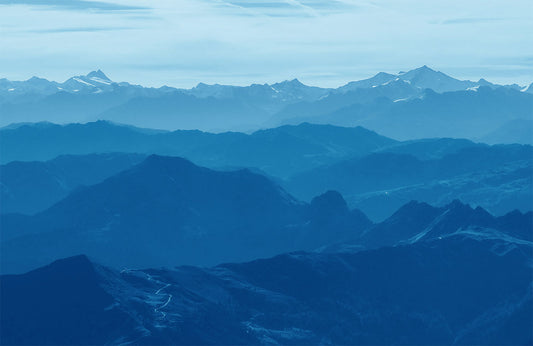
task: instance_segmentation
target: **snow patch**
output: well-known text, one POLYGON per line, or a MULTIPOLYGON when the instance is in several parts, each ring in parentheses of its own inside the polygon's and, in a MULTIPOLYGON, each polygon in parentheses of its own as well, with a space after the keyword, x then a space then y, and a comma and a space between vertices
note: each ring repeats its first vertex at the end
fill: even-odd
POLYGON ((472 237, 476 239, 485 240, 500 240, 504 241, 508 243, 516 244, 520 245, 533 246, 533 242, 520 239, 493 229, 488 228, 480 229, 475 229, 469 228, 463 229, 461 228, 455 232, 445 236, 446 237, 450 237, 458 235, 467 235, 472 237))
POLYGON ((400 79, 401 78, 396 78, 392 80, 390 80, 380 85, 384 86, 396 81, 399 81, 400 79))
POLYGON ((111 85, 112 84, 111 82, 98 77, 92 77, 89 79, 95 82, 107 85, 111 85))
POLYGON ((421 232, 418 234, 407 240, 408 245, 409 244, 413 244, 417 242, 427 235, 430 231, 432 231, 435 226, 436 225, 449 213, 449 209, 443 213, 436 218, 435 219, 432 223, 421 232))
POLYGON ((94 87, 94 85, 87 82, 79 78, 75 77, 73 79, 78 82, 89 86, 94 87))

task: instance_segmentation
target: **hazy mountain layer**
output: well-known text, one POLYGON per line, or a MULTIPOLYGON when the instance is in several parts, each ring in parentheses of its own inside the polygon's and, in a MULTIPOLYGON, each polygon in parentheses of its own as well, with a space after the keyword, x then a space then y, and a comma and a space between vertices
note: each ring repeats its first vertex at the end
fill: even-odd
MULTIPOLYGON (((488 135, 514 119, 533 123, 533 95, 508 88, 499 88, 479 87, 479 89, 449 92, 438 94, 431 90, 424 90, 418 97, 392 99, 383 97, 374 99, 370 102, 333 102, 330 107, 323 107, 327 99, 309 103, 293 104, 290 109, 273 117, 272 125, 287 124, 297 124, 302 122, 321 123, 343 126, 363 126, 390 137, 401 140, 434 137, 456 137, 474 139, 488 135)), ((505 137, 505 142, 515 142, 522 141, 521 133, 516 133, 516 137, 511 134, 505 137)))
MULTIPOLYGON (((500 215, 514 209, 525 211, 533 209, 532 155, 530 146, 489 146, 462 139, 438 138, 398 142, 364 129, 305 124, 258 131, 250 135, 235 133, 214 134, 195 131, 162 132, 111 124, 106 122, 75 124, 63 126, 48 124, 19 125, 0 130, 2 159, 34 160, 51 158, 61 154, 87 154, 93 152, 153 153, 182 156, 198 164, 216 169, 229 170, 245 167, 257 173, 267 175, 299 198, 307 200, 330 189, 339 190, 347 200, 350 207, 364 210, 373 220, 384 219, 402 205, 414 199, 437 205, 444 205, 456 199, 486 208, 491 212, 500 215)), ((62 198, 79 184, 88 185, 96 183, 137 162, 130 160, 128 154, 113 154, 114 160, 122 163, 115 170, 113 161, 106 161, 107 154, 77 158, 70 155, 49 163, 21 162, 0 166, 3 202, 1 209, 5 212, 31 213, 44 210, 62 198)))
POLYGON ((140 162, 146 156, 135 154, 93 154, 82 156, 62 156, 46 162, 24 162, 16 161, 0 166, 0 198, 1 202, 0 213, 16 213, 31 214, 44 210, 65 197, 75 189, 83 185, 92 185, 98 183, 107 178, 140 162))
POLYGON ((314 169, 302 174, 298 174, 283 183, 285 188, 297 197, 305 200, 324 191, 335 190, 341 192, 351 206, 359 208, 373 219, 378 220, 385 218, 402 205, 411 200, 418 200, 437 205, 444 205, 456 199, 486 208, 492 212, 501 215, 513 209, 525 211, 533 210, 533 152, 531 146, 512 145, 488 146, 473 145, 464 147, 451 145, 445 141, 402 144, 387 150, 392 152, 383 152, 344 161, 335 164, 314 169), (431 158, 426 153, 435 154, 440 151, 444 156, 431 158), (446 148, 456 148, 447 152, 446 148), (425 145, 428 151, 422 150, 425 145), (409 153, 414 152, 418 157, 409 153))
POLYGON ((372 223, 361 212, 349 210, 343 198, 337 193, 329 192, 317 197, 309 204, 297 201, 275 184, 263 176, 245 170, 226 172, 214 171, 197 166, 183 159, 152 155, 140 164, 109 178, 98 184, 78 189, 50 208, 33 216, 4 214, 0 220, 2 228, 1 251, 2 271, 6 273, 21 272, 58 258, 84 253, 93 256, 103 263, 117 267, 143 267, 182 264, 211 265, 225 261, 242 261, 295 250, 309 250, 349 238, 372 223))
MULTIPOLYGON (((35 77, 26 81, 14 82, 4 79, 0 79, 0 126, 12 123, 48 121, 63 123, 109 120, 144 127, 171 129, 198 129, 217 132, 228 131, 247 131, 284 124, 298 124, 304 121, 348 126, 361 125, 397 139, 409 139, 429 137, 452 137, 479 138, 491 133, 511 120, 520 119, 533 122, 533 96, 528 88, 515 85, 500 86, 481 79, 476 82, 459 80, 424 66, 413 70, 396 74, 379 73, 371 78, 349 83, 336 89, 306 86, 296 79, 273 84, 255 84, 245 87, 225 85, 208 85, 201 83, 191 89, 178 89, 170 87, 150 88, 112 81, 101 71, 94 71, 85 76, 73 77, 63 83, 52 82, 35 77)), ((504 141, 519 141, 507 136, 504 141)))
POLYGON ((273 129, 257 131, 250 135, 235 132, 216 134, 194 131, 157 132, 100 121, 86 124, 71 124, 63 126, 46 123, 38 124, 24 124, 0 129, 2 144, 0 148, 0 160, 5 163, 15 160, 27 161, 52 159, 59 155, 86 154, 112 152, 138 153, 182 156, 199 164, 214 168, 239 167, 252 167, 278 177, 285 177, 324 164, 335 162, 343 158, 368 154, 373 151, 396 143, 395 141, 362 128, 346 128, 323 125, 302 124, 298 126, 285 126, 273 129))

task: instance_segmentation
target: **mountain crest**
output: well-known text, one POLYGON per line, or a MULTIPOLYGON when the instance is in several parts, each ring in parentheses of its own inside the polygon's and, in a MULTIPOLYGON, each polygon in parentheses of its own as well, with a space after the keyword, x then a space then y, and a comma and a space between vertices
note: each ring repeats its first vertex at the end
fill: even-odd
POLYGON ((304 87, 306 86, 302 83, 296 78, 295 78, 291 80, 286 80, 282 82, 276 83, 271 86, 275 87, 281 87, 285 86, 292 87, 304 87))
POLYGON ((329 213, 338 213, 342 214, 348 212, 348 207, 346 202, 342 196, 339 192, 333 190, 329 190, 321 195, 313 198, 311 202, 311 208, 315 211, 325 211, 329 213))
POLYGON ((92 71, 85 77, 92 78, 98 78, 107 81, 111 81, 105 74, 102 70, 98 69, 97 71, 92 71))

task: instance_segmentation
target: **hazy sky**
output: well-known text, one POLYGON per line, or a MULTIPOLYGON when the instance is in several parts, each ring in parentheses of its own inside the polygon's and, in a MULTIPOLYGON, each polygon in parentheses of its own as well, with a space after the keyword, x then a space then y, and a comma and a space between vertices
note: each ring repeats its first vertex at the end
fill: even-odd
POLYGON ((482 77, 494 82, 528 84, 533 82, 533 0, 377 0, 373 1, 331 0, 120 0, 111 2, 72 0, 0 0, 0 76, 19 81, 35 75, 59 81, 100 68, 112 79, 153 86, 168 85, 187 88, 201 82, 245 85, 297 78, 308 85, 337 86, 349 81, 368 77, 380 71, 393 73, 425 65, 459 78, 476 80, 482 77))

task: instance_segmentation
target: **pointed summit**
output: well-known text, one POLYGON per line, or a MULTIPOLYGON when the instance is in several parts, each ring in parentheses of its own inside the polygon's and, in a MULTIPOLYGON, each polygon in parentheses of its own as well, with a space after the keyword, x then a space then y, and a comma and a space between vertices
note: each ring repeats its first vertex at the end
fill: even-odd
POLYGON ((424 89, 431 89, 438 93, 461 90, 465 90, 468 88, 477 86, 475 82, 458 80, 439 71, 436 71, 430 68, 426 65, 423 66, 404 73, 400 73, 400 78, 405 81, 409 81, 414 86, 424 89))
POLYGON ((418 77, 428 75, 442 75, 447 77, 449 77, 444 74, 440 72, 434 70, 430 68, 426 65, 424 65, 420 67, 409 71, 408 72, 400 73, 401 77, 405 80, 409 80, 418 77))
POLYGON ((288 84, 295 85, 304 85, 304 84, 300 82, 297 78, 295 78, 289 81, 287 81, 288 84))
POLYGON ((97 71, 93 71, 86 75, 88 76, 85 77, 92 78, 98 78, 107 81, 111 81, 104 73, 104 72, 99 69, 97 71))

